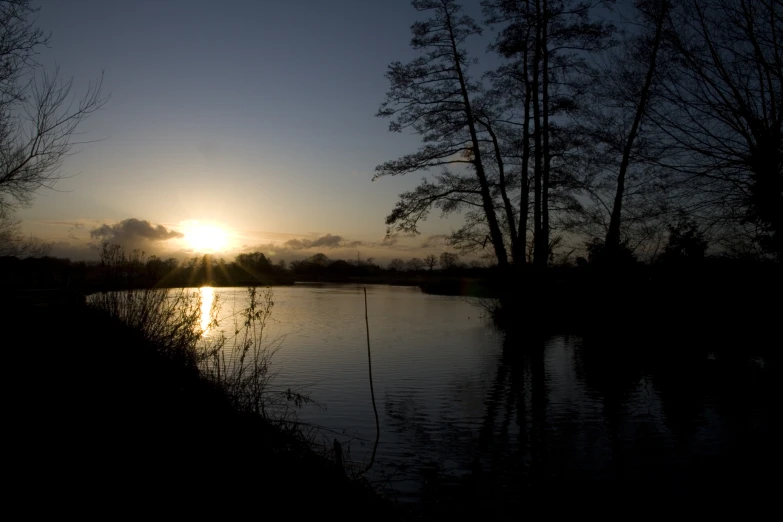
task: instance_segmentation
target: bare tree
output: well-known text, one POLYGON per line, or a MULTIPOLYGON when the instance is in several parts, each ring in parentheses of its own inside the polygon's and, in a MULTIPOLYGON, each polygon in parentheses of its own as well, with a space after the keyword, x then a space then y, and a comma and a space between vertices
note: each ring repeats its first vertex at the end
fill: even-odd
POLYGON ((516 129, 515 146, 509 148, 519 167, 520 194, 514 258, 520 263, 524 261, 529 207, 529 190, 533 192, 532 203, 533 265, 544 267, 549 259, 550 234, 554 226, 550 216, 575 207, 570 188, 573 168, 569 159, 569 131, 562 127, 561 118, 581 103, 589 55, 607 49, 614 27, 605 21, 596 19, 593 9, 600 4, 610 3, 603 0, 586 1, 566 0, 482 0, 488 23, 500 29, 492 49, 507 61, 493 73, 493 85, 508 99, 505 117, 516 129))
POLYGON ((420 271, 425 267, 425 263, 422 259, 414 257, 407 261, 405 265, 407 270, 414 272, 420 271))
POLYGON ((390 126, 391 131, 412 130, 422 136, 423 145, 415 152, 376 167, 376 176, 397 175, 440 167, 462 167, 471 171, 468 176, 446 170, 436 183, 423 183, 420 194, 416 191, 404 194, 386 221, 388 226, 415 233, 417 221, 425 217, 432 206, 443 203, 451 210, 462 205, 478 206, 483 212, 491 243, 500 267, 505 269, 509 263, 503 234, 496 214, 491 182, 484 162, 482 142, 473 106, 474 98, 479 88, 468 76, 469 57, 464 47, 465 40, 482 32, 474 20, 461 12, 461 6, 453 0, 412 0, 413 7, 419 11, 432 13, 431 17, 412 26, 411 48, 425 53, 407 64, 392 62, 386 75, 391 85, 385 101, 378 112, 378 116, 394 118, 390 126))
POLYGON ((402 259, 398 258, 394 258, 389 262, 388 266, 388 270, 395 271, 403 271, 405 267, 405 263, 402 259))
POLYGON ((102 79, 92 82, 80 99, 72 95, 72 80, 63 80, 57 68, 49 73, 43 71, 34 59, 38 49, 48 44, 48 36, 34 26, 36 10, 29 0, 2 0, 0 4, 0 212, 4 215, 18 207, 28 204, 41 187, 52 187, 63 175, 59 169, 64 159, 74 152, 74 147, 81 143, 74 139, 77 128, 83 120, 102 106, 106 100, 101 91, 102 79))
POLYGON ((444 252, 440 255, 440 259, 439 261, 442 268, 446 270, 450 269, 455 268, 459 265, 459 257, 456 253, 444 252))
POLYGON ((661 158, 666 153, 665 142, 650 122, 651 105, 662 103, 659 94, 664 70, 673 59, 670 46, 664 44, 664 31, 671 0, 635 0, 630 15, 632 30, 627 33, 618 48, 604 54, 601 66, 595 68, 587 97, 590 101, 574 113, 574 126, 582 140, 579 158, 582 166, 579 182, 583 197, 581 221, 577 228, 589 238, 593 258, 600 249, 602 259, 626 259, 625 254, 653 243, 663 230, 668 204, 663 196, 664 172, 648 158, 661 158))
POLYGON ((428 268, 431 272, 438 263, 438 258, 433 254, 428 254, 423 261, 428 268))
POLYGON ((13 256, 21 258, 26 257, 42 257, 48 255, 52 245, 33 236, 25 236, 21 231, 20 221, 15 220, 8 214, 4 215, 0 214, 0 257, 7 256, 13 256))
POLYGON ((668 103, 654 113, 653 119, 668 139, 668 155, 659 162, 672 170, 676 188, 685 199, 685 207, 690 216, 732 222, 739 228, 749 226, 755 232, 753 239, 771 253, 783 256, 783 53, 783 2, 776 0, 683 0, 671 13, 665 36, 676 50, 677 58, 664 86, 664 95, 668 103))
POLYGON ((648 38, 641 38, 639 42, 640 50, 635 50, 646 62, 646 69, 641 87, 638 91, 638 95, 634 92, 636 100, 630 127, 623 137, 622 155, 618 172, 614 199, 608 232, 606 236, 605 247, 610 253, 619 249, 621 240, 620 231, 620 225, 622 214, 622 208, 627 172, 636 140, 639 134, 643 118, 647 112, 647 106, 656 73, 659 52, 663 38, 664 23, 666 19, 669 0, 637 0, 636 5, 639 14, 646 20, 652 22, 652 35, 648 38))

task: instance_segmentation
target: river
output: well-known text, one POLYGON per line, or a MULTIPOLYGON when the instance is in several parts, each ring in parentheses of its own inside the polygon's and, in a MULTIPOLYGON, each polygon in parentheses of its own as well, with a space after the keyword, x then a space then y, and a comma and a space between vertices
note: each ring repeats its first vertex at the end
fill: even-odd
MULTIPOLYGON (((669 492, 687 492, 694 482, 722 483, 739 473, 749 473, 769 441, 770 381, 768 362, 760 357, 729 355, 710 346, 689 346, 675 356, 637 347, 642 335, 611 341, 564 335, 507 338, 491 324, 476 300, 423 294, 417 287, 366 286, 374 387, 380 423, 380 440, 372 469, 366 475, 372 484, 402 502, 421 502, 461 495, 466 491, 510 506, 520 500, 520 491, 540 489, 542 484, 573 485, 588 489, 616 483, 661 487, 669 492)), ((322 427, 313 434, 330 446, 335 438, 340 441, 348 461, 368 463, 376 433, 369 381, 363 288, 353 285, 301 284, 274 288, 274 306, 265 336, 278 350, 273 357, 274 387, 305 390, 315 400, 297 412, 303 422, 322 427)), ((206 307, 216 297, 224 317, 247 305, 247 290, 242 288, 200 289, 206 307)))

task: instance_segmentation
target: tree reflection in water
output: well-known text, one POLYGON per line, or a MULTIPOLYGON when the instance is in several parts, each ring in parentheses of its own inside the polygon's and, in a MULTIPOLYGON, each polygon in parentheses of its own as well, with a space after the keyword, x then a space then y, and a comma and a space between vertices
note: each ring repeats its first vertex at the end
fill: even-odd
MULTIPOLYGON (((521 338, 507 337, 492 376, 485 382, 453 382, 450 395, 440 398, 451 405, 428 404, 414 392, 386 395, 387 424, 411 445, 402 471, 417 478, 414 496, 421 514, 437 517, 474 515, 485 516, 519 513, 520 506, 537 505, 557 495, 589 502, 610 495, 621 495, 624 500, 639 500, 663 493, 668 501, 694 499, 694 488, 737 492, 767 469, 765 454, 771 446, 768 422, 771 405, 771 379, 763 359, 717 355, 704 348, 686 347, 618 335, 614 337, 579 337, 521 338), (476 394, 482 394, 480 422, 471 423, 476 394), (444 412, 461 412, 465 417, 444 418, 444 412)), ((411 483, 403 480, 394 485, 410 493, 411 483)))

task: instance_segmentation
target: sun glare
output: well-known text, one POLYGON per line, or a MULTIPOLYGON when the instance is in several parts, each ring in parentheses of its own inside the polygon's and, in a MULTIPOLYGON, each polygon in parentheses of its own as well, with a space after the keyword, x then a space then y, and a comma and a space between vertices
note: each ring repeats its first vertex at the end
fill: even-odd
POLYGON ((201 318, 200 325, 202 333, 202 336, 206 336, 210 330, 210 324, 212 320, 212 307, 215 301, 215 295, 214 288, 210 287, 202 287, 198 289, 201 299, 201 318))
POLYGON ((184 233, 184 239, 189 248, 197 252, 217 252, 222 250, 227 246, 228 240, 228 235, 225 230, 217 226, 199 223, 194 221, 187 224, 184 233))

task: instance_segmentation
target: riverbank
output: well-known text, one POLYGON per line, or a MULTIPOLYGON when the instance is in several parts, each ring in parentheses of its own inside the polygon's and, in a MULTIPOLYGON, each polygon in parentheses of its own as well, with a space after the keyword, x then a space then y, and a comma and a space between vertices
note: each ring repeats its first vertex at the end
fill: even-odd
POLYGON ((779 319, 783 314, 783 270, 780 265, 771 263, 725 263, 718 260, 691 267, 670 267, 639 265, 623 270, 611 270, 592 267, 553 268, 546 271, 522 270, 507 278, 472 279, 458 278, 439 280, 421 287, 425 293, 492 298, 482 303, 495 321, 511 338, 542 334, 571 334, 601 337, 617 342, 630 335, 647 340, 659 349, 669 349, 673 334, 685 341, 677 344, 678 349, 689 337, 712 341, 718 349, 752 352, 777 357, 776 338, 779 319))
POLYGON ((393 521, 397 515, 392 505, 359 480, 349 480, 333 462, 313 452, 307 442, 295 432, 286 432, 256 416, 236 413, 222 392, 191 368, 163 356, 137 332, 85 305, 77 294, 53 291, 3 294, 1 311, 5 326, 7 447, 4 470, 13 479, 12 498, 31 513, 100 512, 105 506, 112 510, 165 508, 188 511, 202 507, 227 513, 238 512, 259 514, 286 512, 295 518, 317 514, 347 520, 373 518, 393 521))

